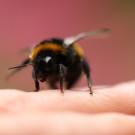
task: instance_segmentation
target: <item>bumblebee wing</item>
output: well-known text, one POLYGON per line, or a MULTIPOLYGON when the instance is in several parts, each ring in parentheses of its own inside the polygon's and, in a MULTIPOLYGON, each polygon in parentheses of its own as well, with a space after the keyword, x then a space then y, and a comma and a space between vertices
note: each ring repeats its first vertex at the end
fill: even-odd
POLYGON ((99 36, 105 34, 107 34, 111 32, 111 30, 106 28, 101 28, 103 29, 100 29, 92 31, 81 33, 75 36, 69 37, 64 39, 64 41, 65 45, 70 46, 70 45, 83 39, 88 37, 99 36))
POLYGON ((23 49, 18 53, 21 55, 26 53, 30 54, 28 53, 32 53, 31 52, 35 47, 37 45, 35 45, 31 47, 27 47, 23 49))

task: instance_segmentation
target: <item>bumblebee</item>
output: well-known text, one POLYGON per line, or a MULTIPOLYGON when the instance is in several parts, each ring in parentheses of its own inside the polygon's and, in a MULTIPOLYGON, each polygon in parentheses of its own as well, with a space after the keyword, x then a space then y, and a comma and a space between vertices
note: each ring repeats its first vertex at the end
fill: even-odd
POLYGON ((73 86, 81 76, 82 72, 84 72, 86 76, 89 90, 91 95, 93 93, 92 90, 92 81, 90 75, 90 69, 89 65, 84 57, 83 52, 83 51, 77 44, 78 41, 87 37, 96 36, 101 34, 110 32, 110 30, 108 29, 103 28, 98 30, 87 32, 82 33, 75 36, 69 37, 64 39, 58 38, 53 38, 47 39, 34 46, 30 48, 25 49, 25 51, 29 51, 30 55, 29 54, 29 58, 25 59, 20 66, 12 67, 8 69, 14 69, 14 71, 8 76, 11 76, 18 71, 20 71, 22 68, 30 65, 33 66, 32 76, 35 83, 35 91, 39 91, 40 90, 40 86, 39 82, 45 82, 45 81, 49 84, 52 89, 56 89, 60 88, 60 89, 63 94, 63 88, 69 89, 73 87, 73 86), (57 84, 57 83, 59 82, 59 88, 57 84))

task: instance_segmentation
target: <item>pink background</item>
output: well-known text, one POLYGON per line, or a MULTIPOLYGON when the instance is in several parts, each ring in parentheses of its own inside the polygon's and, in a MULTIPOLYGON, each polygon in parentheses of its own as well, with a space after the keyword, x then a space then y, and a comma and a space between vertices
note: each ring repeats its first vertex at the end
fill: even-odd
MULTIPOLYGON (((111 29, 112 33, 109 37, 99 38, 94 38, 80 41, 80 43, 85 52, 85 56, 91 65, 92 70, 92 74, 93 84, 99 85, 104 84, 113 84, 121 82, 135 79, 135 15, 135 3, 132 3, 125 0, 121 1, 113 0, 56 0, 52 1, 48 0, 0 0, 0 64, 0 88, 17 88, 27 90, 33 90, 34 86, 33 80, 31 78, 31 67, 28 68, 17 74, 7 83, 4 79, 8 72, 7 69, 13 66, 19 65, 22 60, 28 56, 19 56, 18 52, 25 47, 30 46, 41 41, 46 38, 55 36, 60 37, 65 37, 69 36, 74 35, 80 32, 106 27, 111 29)), ((76 86, 86 86, 86 81, 84 76, 76 86)))

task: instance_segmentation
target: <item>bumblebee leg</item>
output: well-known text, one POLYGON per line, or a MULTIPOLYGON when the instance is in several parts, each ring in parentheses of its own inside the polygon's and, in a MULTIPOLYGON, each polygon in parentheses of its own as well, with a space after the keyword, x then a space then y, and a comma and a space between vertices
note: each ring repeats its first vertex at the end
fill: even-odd
POLYGON ((84 58, 81 60, 84 73, 86 74, 88 85, 90 92, 91 96, 93 94, 92 89, 92 82, 90 78, 90 69, 88 64, 84 58))
MULTIPOLYGON (((13 69, 13 71, 11 73, 6 76, 6 80, 9 80, 14 74, 23 69, 24 68, 16 68, 18 69, 13 69)), ((28 58, 24 60, 20 66, 22 66, 29 63, 30 61, 30 59, 28 58)))
POLYGON ((35 83, 36 91, 35 89, 36 92, 39 91, 40 87, 39 89, 39 83, 36 79, 35 81, 35 83))
POLYGON ((39 83, 37 77, 36 73, 37 75, 36 70, 35 68, 33 71, 33 76, 35 84, 35 88, 37 89, 33 90, 36 92, 39 91, 40 88, 39 83))
POLYGON ((63 90, 64 80, 66 72, 66 67, 62 64, 59 65, 60 71, 60 89, 63 94, 63 90))

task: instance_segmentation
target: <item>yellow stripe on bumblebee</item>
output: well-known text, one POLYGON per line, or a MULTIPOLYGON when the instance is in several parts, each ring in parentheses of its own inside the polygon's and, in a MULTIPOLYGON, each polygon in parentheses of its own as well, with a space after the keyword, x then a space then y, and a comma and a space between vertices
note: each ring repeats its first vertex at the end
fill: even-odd
POLYGON ((62 53, 60 54, 66 55, 66 52, 64 47, 54 43, 47 43, 39 45, 38 45, 34 48, 29 57, 31 58, 31 60, 35 59, 35 58, 38 54, 39 53, 42 51, 49 50, 54 51, 56 53, 62 53))

